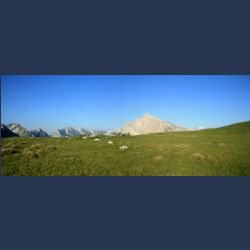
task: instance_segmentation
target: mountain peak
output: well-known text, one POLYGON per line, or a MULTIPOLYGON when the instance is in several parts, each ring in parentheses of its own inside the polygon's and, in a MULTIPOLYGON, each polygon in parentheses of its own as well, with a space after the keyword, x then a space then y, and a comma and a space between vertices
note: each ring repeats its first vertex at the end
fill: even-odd
POLYGON ((13 132, 17 134, 21 137, 29 137, 29 135, 28 131, 24 128, 18 123, 11 123, 6 126, 13 132))
POLYGON ((181 127, 171 123, 163 121, 147 113, 146 112, 143 116, 127 123, 121 128, 116 130, 113 130, 108 133, 113 134, 122 134, 137 135, 154 133, 169 132, 182 131, 186 131, 187 129, 181 127))
POLYGON ((154 117, 152 115, 148 113, 144 113, 142 117, 154 117))
POLYGON ((22 127, 19 123, 15 122, 11 123, 10 123, 6 126, 9 127, 20 127, 18 128, 22 127))

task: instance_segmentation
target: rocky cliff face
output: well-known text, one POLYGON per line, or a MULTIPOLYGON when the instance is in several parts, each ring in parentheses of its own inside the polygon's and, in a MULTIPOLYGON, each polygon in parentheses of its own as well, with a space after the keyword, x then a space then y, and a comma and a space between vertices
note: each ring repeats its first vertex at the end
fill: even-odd
POLYGON ((1 124, 1 136, 2 138, 11 137, 19 137, 19 135, 15 133, 6 126, 7 125, 1 124))
POLYGON ((15 123, 11 123, 6 126, 13 132, 17 134, 21 137, 29 137, 29 135, 28 130, 27 130, 20 125, 21 124, 15 123))
POLYGON ((122 128, 109 131, 108 135, 109 134, 121 134, 134 135, 138 135, 154 133, 169 132, 181 131, 185 131, 188 130, 184 128, 168 122, 162 121, 148 114, 146 114, 141 117, 133 121, 131 121, 125 124, 122 128))

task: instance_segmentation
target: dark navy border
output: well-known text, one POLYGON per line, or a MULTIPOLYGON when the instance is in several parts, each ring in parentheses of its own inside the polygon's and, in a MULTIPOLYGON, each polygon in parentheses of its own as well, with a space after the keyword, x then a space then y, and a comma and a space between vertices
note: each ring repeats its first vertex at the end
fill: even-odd
POLYGON ((0 16, 1 32, 0 74, 250 74, 250 38, 249 25, 250 21, 249 8, 250 3, 246 0, 233 1, 229 0, 205 0, 149 1, 127 0, 126 2, 117 0, 68 1, 64 0, 45 0, 39 3, 33 0, 13 1, 2 1, 1 6, 2 11, 0 16))
POLYGON ((141 249, 249 249, 250 210, 249 189, 249 178, 235 177, 218 178, 220 177, 203 177, 198 178, 186 177, 135 177, 13 177, 2 177, 0 181, 1 199, 1 221, 0 228, 2 249, 141 249))
MULTIPOLYGON (((1 1, 0 27, 1 31, 0 75, 13 74, 250 74, 250 62, 249 1, 240 0, 236 1, 215 0, 205 1, 196 0, 160 1, 85 1, 45 0, 41 1, 27 0, 1 1)), ((249 236, 250 226, 249 177, 85 177, 0 177, 0 209, 1 213, 0 228, 1 249, 13 249, 151 249, 250 249, 249 236)))

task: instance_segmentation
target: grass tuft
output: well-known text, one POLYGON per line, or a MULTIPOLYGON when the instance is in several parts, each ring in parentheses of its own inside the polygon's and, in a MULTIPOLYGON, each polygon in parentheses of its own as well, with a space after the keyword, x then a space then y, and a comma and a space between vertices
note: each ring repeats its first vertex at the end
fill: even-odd
POLYGON ((2 156, 7 155, 12 155, 18 153, 18 151, 14 148, 16 147, 10 147, 12 148, 8 147, 10 148, 2 148, 1 151, 2 156))
POLYGON ((158 161, 162 159, 162 156, 158 155, 154 157, 154 160, 158 161))
POLYGON ((193 155, 192 153, 192 159, 195 160, 201 161, 205 160, 205 158, 203 154, 198 153, 194 153, 193 155))
POLYGON ((22 155, 26 158, 37 158, 38 156, 35 152, 29 149, 25 150, 22 152, 22 155))

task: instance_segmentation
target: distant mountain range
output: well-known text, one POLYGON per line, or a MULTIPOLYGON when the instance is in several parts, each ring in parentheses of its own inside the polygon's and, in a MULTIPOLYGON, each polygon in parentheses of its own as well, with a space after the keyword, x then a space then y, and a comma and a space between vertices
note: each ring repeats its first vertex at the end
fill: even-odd
MULTIPOLYGON (((40 128, 38 129, 32 130, 28 130, 23 127, 18 123, 11 123, 7 125, 1 124, 1 137, 5 138, 6 137, 50 137, 47 132, 40 128)), ((67 127, 69 128, 58 129, 53 135, 52 133, 52 137, 72 137, 81 135, 88 136, 95 136, 102 135, 106 134, 106 131, 102 130, 91 129, 89 130, 82 128, 76 129, 72 127, 67 127)))
MULTIPOLYGON (((53 132, 52 137, 63 137, 86 136, 111 135, 139 135, 152 133, 171 132, 181 131, 185 131, 190 130, 179 126, 178 126, 169 122, 159 120, 159 119, 148 114, 144 114, 143 116, 127 123, 121 128, 111 130, 107 132, 103 130, 101 130, 78 128, 78 129, 71 127, 59 129, 54 133, 53 132)), ((50 137, 44 130, 40 128, 35 130, 27 130, 17 123, 12 123, 5 126, 3 123, 1 126, 1 133, 2 137, 18 136, 23 137, 50 137)))
POLYGON ((88 136, 92 135, 93 136, 102 135, 106 134, 106 131, 102 130, 97 130, 91 129, 93 130, 89 130, 82 128, 76 129, 72 127, 68 127, 70 128, 59 129, 51 136, 54 137, 72 137, 81 135, 88 136))
POLYGON ((11 123, 7 125, 1 124, 1 136, 4 137, 10 137, 14 136, 21 137, 49 137, 49 135, 42 129, 41 128, 29 131, 17 123, 11 123))

